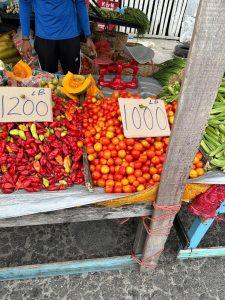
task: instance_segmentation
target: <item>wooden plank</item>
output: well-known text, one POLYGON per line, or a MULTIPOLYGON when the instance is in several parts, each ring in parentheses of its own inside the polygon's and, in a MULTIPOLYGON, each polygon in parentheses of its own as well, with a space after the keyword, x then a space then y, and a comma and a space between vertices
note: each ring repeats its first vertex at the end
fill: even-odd
POLYGON ((135 254, 140 253, 142 253, 143 248, 146 235, 146 229, 144 227, 142 220, 139 220, 139 221, 136 233, 135 238, 133 249, 133 250, 135 254))
POLYGON ((0 269, 0 281, 11 280, 27 279, 40 277, 44 277, 66 275, 79 275, 84 273, 105 271, 123 269, 137 269, 137 264, 133 260, 130 255, 126 255, 128 256, 113 257, 93 259, 89 259, 76 261, 72 261, 56 263, 33 265, 22 266, 9 268, 4 268, 0 269))
POLYGON ((0 228, 5 227, 32 226, 36 225, 51 224, 70 223, 79 222, 92 221, 96 220, 111 219, 126 218, 133 217, 146 216, 151 214, 151 206, 148 204, 142 204, 138 205, 130 205, 122 207, 116 208, 99 207, 91 206, 61 210, 54 212, 30 215, 21 217, 4 219, 0 220, 0 228))
POLYGON ((167 8, 166 16, 163 28, 162 35, 163 36, 167 35, 166 34, 166 31, 168 26, 169 18, 170 14, 173 1, 174 0, 170 0, 167 8))
POLYGON ((207 257, 218 257, 225 256, 225 247, 211 247, 209 248, 195 248, 184 250, 180 250, 178 254, 177 258, 182 260, 187 259, 202 258, 207 257))
POLYGON ((178 2, 180 0, 174 0, 173 2, 172 11, 169 21, 169 25, 168 34, 169 36, 173 36, 171 31, 172 31, 173 24, 175 20, 175 18, 178 2))
POLYGON ((184 17, 184 13, 187 5, 188 0, 184 0, 183 7, 182 5, 181 11, 178 22, 175 32, 175 36, 178 37, 179 33, 180 33, 182 21, 184 17))
MULTIPOLYGON (((171 206, 179 204, 194 156, 197 150, 213 104, 225 69, 225 42, 224 44, 225 28, 224 18, 225 12, 225 0, 201 0, 199 8, 194 33, 187 64, 186 73, 182 87, 181 95, 171 136, 158 194, 157 199, 157 205, 171 206)), ((143 261, 150 261, 155 266, 158 260, 159 254, 163 249, 168 235, 162 233, 162 236, 152 235, 148 236, 145 243, 143 257, 143 261)), ((151 230, 167 228, 171 228, 175 216, 171 216, 151 223, 151 230)), ((155 210, 153 216, 158 217, 167 213, 165 211, 155 210)), ((143 271, 147 269, 143 265, 141 268, 143 271)))
POLYGON ((157 9, 159 4, 159 0, 155 0, 154 3, 153 13, 152 16, 150 28, 150 34, 153 34, 153 31, 156 18, 157 14, 157 9))
MULTIPOLYGON (((175 15, 173 24, 171 30, 171 35, 174 36, 175 36, 176 30, 177 30, 180 18, 182 18, 183 17, 182 12, 182 8, 184 4, 187 1, 185 0, 179 0, 178 2, 177 9, 175 15)), ((184 15, 184 10, 183 13, 184 15)))
POLYGON ((162 19, 161 18, 163 6, 163 2, 164 4, 165 0, 159 0, 159 2, 157 6, 157 11, 155 21, 153 30, 153 34, 157 34, 158 30, 158 27, 162 19))
POLYGON ((163 31, 164 23, 165 23, 166 13, 168 8, 169 0, 164 0, 163 9, 161 18, 159 30, 158 35, 162 35, 163 31))

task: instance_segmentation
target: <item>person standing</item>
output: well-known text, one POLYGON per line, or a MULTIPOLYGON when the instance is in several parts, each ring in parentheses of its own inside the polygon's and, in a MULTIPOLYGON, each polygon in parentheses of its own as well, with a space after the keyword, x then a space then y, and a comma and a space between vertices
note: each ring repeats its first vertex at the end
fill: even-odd
POLYGON ((60 61, 64 74, 65 74, 69 71, 75 74, 79 73, 80 63, 80 35, 83 34, 86 39, 87 47, 91 50, 92 54, 96 56, 96 52, 94 44, 91 38, 91 32, 87 8, 85 0, 19 0, 19 11, 22 34, 22 52, 26 60, 31 58, 32 47, 30 41, 30 20, 31 8, 33 7, 35 18, 35 35, 34 48, 37 53, 42 70, 52 73, 56 73, 58 70, 58 61, 60 61))

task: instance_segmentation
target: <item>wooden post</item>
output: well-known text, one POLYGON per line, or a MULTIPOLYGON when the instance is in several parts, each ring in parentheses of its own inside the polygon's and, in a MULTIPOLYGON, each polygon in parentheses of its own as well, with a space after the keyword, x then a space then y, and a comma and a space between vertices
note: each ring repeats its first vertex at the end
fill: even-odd
MULTIPOLYGON (((225 69, 225 24, 224 20, 225 12, 225 0, 201 0, 198 10, 186 71, 186 75, 184 79, 179 103, 174 126, 171 136, 170 143, 158 193, 157 202, 158 205, 171 206, 179 204, 194 156, 199 146, 202 134, 206 125, 213 104, 225 69)), ((153 221, 149 230, 153 230, 162 229, 162 235, 148 235, 145 243, 143 255, 143 263, 140 269, 143 271, 148 269, 146 265, 150 263, 153 269, 156 265, 160 254, 164 247, 168 234, 167 229, 172 227, 174 217, 172 214, 169 218, 153 221)), ((156 209, 152 217, 158 217, 168 212, 156 209)))

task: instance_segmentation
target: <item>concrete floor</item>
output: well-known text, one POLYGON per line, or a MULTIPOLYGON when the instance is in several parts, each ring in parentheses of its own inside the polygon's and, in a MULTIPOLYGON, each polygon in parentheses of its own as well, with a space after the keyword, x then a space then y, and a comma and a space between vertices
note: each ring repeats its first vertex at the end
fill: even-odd
MULTIPOLYGON (((7 300, 65 300, 95 299, 112 300, 141 299, 162 300, 192 300, 225 299, 224 281, 225 277, 225 263, 223 258, 194 260, 181 262, 176 260, 176 255, 178 247, 178 242, 174 231, 172 231, 164 253, 160 259, 160 263, 157 269, 151 273, 142 274, 137 271, 132 270, 85 274, 81 276, 64 276, 32 280, 0 282, 0 300, 7 300)), ((1 267, 25 264, 61 261, 76 259, 127 254, 131 253, 137 220, 133 220, 121 226, 117 221, 105 221, 71 224, 4 229, 0 230, 1 239, 0 246, 1 267)), ((225 223, 216 223, 203 242, 203 246, 210 246, 223 245, 225 241, 224 233, 225 223)), ((186 212, 183 218, 190 223, 191 217, 186 212)))

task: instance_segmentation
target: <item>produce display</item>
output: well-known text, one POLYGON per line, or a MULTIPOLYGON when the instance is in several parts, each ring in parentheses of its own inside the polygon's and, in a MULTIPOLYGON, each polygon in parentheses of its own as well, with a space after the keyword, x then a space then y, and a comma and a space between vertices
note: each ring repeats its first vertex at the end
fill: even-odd
POLYGON ((159 81, 163 87, 167 86, 168 85, 172 85, 177 81, 180 83, 182 79, 185 66, 186 66, 186 60, 182 58, 178 57, 175 58, 167 61, 157 66, 159 67, 159 71, 153 74, 153 77, 159 81))
MULTIPOLYGON (((110 10, 102 8, 95 7, 93 12, 95 12, 105 20, 107 21, 120 20, 137 26, 137 30, 139 35, 142 35, 146 33, 149 29, 150 23, 145 13, 139 9, 135 8, 128 7, 119 12, 115 10, 110 10)), ((90 10, 92 13, 92 9, 90 6, 90 10)))
POLYGON ((16 190, 24 189, 28 192, 36 192, 45 189, 49 191, 61 190, 74 184, 83 184, 84 180, 82 162, 82 111, 74 100, 66 100, 54 95, 52 96, 54 121, 51 123, 46 122, 40 123, 1 123, 0 128, 0 167, 1 173, 0 184, 0 188, 3 193, 11 193, 16 190))
POLYGON ((21 58, 19 53, 15 46, 15 45, 12 39, 12 33, 7 33, 3 34, 0 34, 0 60, 1 60, 6 64, 11 64, 13 65, 18 62, 21 58))
POLYGON ((210 165, 209 169, 218 168, 225 173, 225 76, 218 91, 215 103, 214 103, 208 123, 208 125, 205 130, 205 132, 203 136, 203 140, 201 142, 201 146, 203 150, 206 154, 210 165))
POLYGON ((29 79, 32 75, 32 71, 30 67, 25 63, 21 60, 12 68, 12 71, 7 71, 7 76, 16 80, 17 81, 21 81, 25 79, 29 79))
MULTIPOLYGON (((104 187, 106 193, 129 193, 142 191, 157 184, 160 180, 160 176, 162 172, 165 155, 169 141, 169 137, 163 137, 139 139, 127 138, 124 137, 120 112, 118 102, 118 97, 127 98, 140 98, 140 95, 133 95, 126 91, 115 91, 110 98, 103 98, 98 101, 95 97, 87 96, 84 105, 84 114, 83 123, 85 139, 85 143, 93 181, 95 186, 104 187)), ((195 157, 190 175, 191 178, 197 177, 204 174, 202 155, 199 151, 195 157)), ((170 104, 166 104, 166 109, 170 125, 172 126, 177 103, 174 101, 170 104)))

